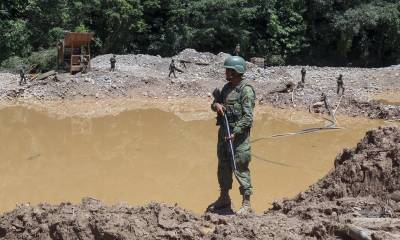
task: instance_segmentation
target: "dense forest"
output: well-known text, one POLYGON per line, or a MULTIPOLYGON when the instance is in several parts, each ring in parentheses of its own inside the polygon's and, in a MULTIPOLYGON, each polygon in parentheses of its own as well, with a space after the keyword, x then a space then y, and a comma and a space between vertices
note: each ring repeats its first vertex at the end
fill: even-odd
POLYGON ((54 57, 57 40, 63 37, 64 31, 94 32, 93 52, 97 54, 110 53, 122 54, 127 53, 142 53, 165 56, 171 56, 185 48, 193 48, 199 51, 206 51, 217 53, 221 51, 231 53, 237 43, 241 44, 242 53, 246 59, 255 56, 266 57, 269 64, 300 64, 342 66, 384 66, 400 63, 400 0, 0 0, 0 61, 4 67, 16 61, 32 61, 54 57))

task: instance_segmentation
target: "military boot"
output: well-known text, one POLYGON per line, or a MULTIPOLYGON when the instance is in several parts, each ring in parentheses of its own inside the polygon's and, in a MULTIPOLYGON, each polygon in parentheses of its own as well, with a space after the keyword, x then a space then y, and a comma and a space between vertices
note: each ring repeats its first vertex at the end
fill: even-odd
POLYGON ((243 195, 242 206, 236 213, 237 214, 242 215, 246 215, 252 213, 253 211, 251 207, 250 200, 250 195, 243 195))
POLYGON ((206 211, 209 212, 214 212, 223 209, 232 207, 231 206, 231 200, 229 195, 229 191, 227 191, 221 190, 219 198, 213 203, 208 206, 206 211))

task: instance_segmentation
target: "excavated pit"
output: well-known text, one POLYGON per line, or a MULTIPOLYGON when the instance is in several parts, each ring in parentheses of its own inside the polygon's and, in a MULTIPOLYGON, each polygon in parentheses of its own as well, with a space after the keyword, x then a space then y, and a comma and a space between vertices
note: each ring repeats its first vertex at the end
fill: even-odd
MULTIPOLYGON (((261 214, 242 216, 229 215, 225 216, 208 213, 201 216, 176 205, 159 203, 152 203, 140 206, 132 206, 126 203, 122 203, 111 206, 93 198, 83 198, 81 205, 65 202, 58 205, 46 204, 20 204, 13 211, 3 214, 0 218, 0 238, 9 239, 275 239, 335 239, 339 236, 345 237, 349 227, 357 227, 368 233, 371 239, 399 239, 400 227, 398 219, 400 211, 400 186, 399 181, 400 167, 400 128, 393 126, 368 131, 362 141, 354 148, 346 149, 335 158, 333 170, 307 190, 290 199, 274 202, 272 208, 261 214)), ((257 192, 269 191, 258 183, 257 192)), ((325 141, 318 134, 314 144, 325 141)), ((175 120, 166 125, 167 130, 179 120, 175 120)), ((274 127, 259 123, 259 129, 274 127)), ((125 192, 141 193, 125 187, 125 192)), ((264 163, 253 161, 253 168, 264 163)), ((323 158, 323 154, 318 152, 318 158, 323 158)), ((40 157, 28 161, 40 161, 40 157)), ((290 162, 283 162, 288 165, 294 164, 290 162)), ((264 211, 269 204, 265 203, 264 211)), ((114 125, 118 128, 118 121, 114 125)), ((278 186, 280 181, 274 182, 278 186)), ((83 187, 76 184, 76 188, 83 187)), ((278 167, 272 164, 271 168, 278 167)), ((254 146, 254 152, 258 147, 254 146)), ((20 122, 19 127, 24 125, 20 122)))

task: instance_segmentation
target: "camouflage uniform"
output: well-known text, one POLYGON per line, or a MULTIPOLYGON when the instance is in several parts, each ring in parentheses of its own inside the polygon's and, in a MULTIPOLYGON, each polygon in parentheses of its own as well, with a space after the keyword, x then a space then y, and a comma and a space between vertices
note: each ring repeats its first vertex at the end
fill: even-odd
POLYGON ((342 96, 344 93, 345 87, 344 89, 343 82, 343 76, 341 73, 337 79, 337 94, 339 95, 340 90, 342 90, 342 94, 341 92, 342 96))
POLYGON ((116 61, 115 55, 113 55, 110 59, 111 68, 110 71, 115 71, 115 67, 116 61))
POLYGON ((81 72, 83 73, 87 73, 88 65, 88 61, 86 57, 82 55, 81 56, 81 61, 80 59, 81 63, 81 70, 82 68, 81 72))
POLYGON ((19 85, 25 84, 27 83, 25 73, 25 67, 22 66, 19 70, 20 78, 19 85))
POLYGON ((305 81, 306 72, 305 68, 302 68, 301 72, 302 78, 301 77, 301 81, 304 85, 305 81))
POLYGON ((176 74, 175 73, 176 67, 174 61, 175 60, 172 60, 169 67, 169 71, 170 71, 168 76, 169 78, 172 72, 173 74, 176 79, 176 74))
POLYGON ((234 51, 233 55, 236 56, 240 56, 241 55, 240 52, 241 52, 240 48, 240 44, 237 44, 234 51))
MULTIPOLYGON (((234 174, 240 185, 240 191, 241 195, 252 195, 252 189, 249 166, 251 158, 250 147, 250 130, 252 126, 253 116, 253 111, 255 104, 255 93, 251 85, 249 85, 246 81, 242 81, 240 85, 234 88, 231 87, 229 82, 224 86, 221 92, 221 101, 227 110, 226 112, 231 131, 235 136, 233 143, 234 149, 236 168, 237 168, 234 174)), ((218 117, 219 121, 217 123, 220 127, 218 133, 217 153, 218 157, 218 181, 222 192, 232 189, 232 173, 231 158, 228 143, 224 138, 227 136, 226 131, 222 123, 221 117, 218 117)), ((212 110, 216 111, 215 105, 216 101, 215 100, 211 106, 212 110)))

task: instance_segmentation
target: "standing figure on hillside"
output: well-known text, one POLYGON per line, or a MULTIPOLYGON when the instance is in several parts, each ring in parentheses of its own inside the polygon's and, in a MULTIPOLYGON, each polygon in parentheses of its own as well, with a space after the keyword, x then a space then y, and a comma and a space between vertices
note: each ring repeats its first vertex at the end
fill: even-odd
POLYGON ((339 77, 337 79, 337 94, 339 95, 340 90, 342 90, 341 95, 345 94, 344 93, 345 87, 344 89, 343 76, 342 74, 339 74, 339 77))
POLYGON ((236 56, 231 56, 226 59, 223 66, 226 70, 226 80, 228 81, 220 91, 216 89, 211 109, 217 113, 217 125, 219 125, 217 146, 218 166, 218 170, 217 174, 220 190, 220 196, 215 202, 208 206, 207 211, 216 212, 225 209, 231 209, 231 200, 229 192, 232 187, 233 175, 235 176, 240 185, 239 189, 242 196, 242 207, 238 210, 237 214, 247 214, 252 212, 250 201, 250 197, 252 193, 252 188, 249 165, 251 158, 250 136, 253 120, 253 111, 255 104, 255 93, 253 88, 248 81, 243 80, 243 75, 246 70, 246 63, 243 58, 236 56))
POLYGON ((169 71, 170 71, 168 76, 169 78, 172 72, 174 76, 176 78, 175 70, 181 73, 183 73, 183 71, 177 67, 176 67, 174 59, 172 59, 169 67, 169 71))
POLYGON ((87 57, 83 55, 81 55, 81 72, 83 73, 87 73, 88 65, 89 63, 87 57))
POLYGON ((25 71, 25 67, 22 65, 19 69, 20 78, 19 85, 22 85, 27 83, 26 80, 25 71))
POLYGON ((306 70, 304 67, 302 67, 301 72, 301 77, 302 75, 301 81, 304 85, 305 82, 306 70))
POLYGON ((114 53, 113 55, 110 59, 111 68, 110 71, 115 71, 116 57, 116 56, 114 53))
POLYGON ((237 44, 234 51, 233 55, 236 56, 240 56, 241 54, 240 55, 241 49, 240 48, 240 44, 237 44))
POLYGON ((168 76, 169 78, 172 72, 175 78, 176 78, 175 70, 176 68, 174 61, 174 59, 172 59, 170 64, 169 67, 169 71, 170 71, 168 76))

